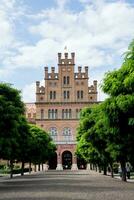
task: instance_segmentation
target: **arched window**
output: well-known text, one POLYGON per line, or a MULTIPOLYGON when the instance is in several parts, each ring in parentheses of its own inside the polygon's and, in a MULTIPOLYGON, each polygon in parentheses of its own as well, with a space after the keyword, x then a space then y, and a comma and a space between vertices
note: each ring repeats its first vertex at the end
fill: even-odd
POLYGON ((44 111, 45 110, 41 109, 41 119, 44 119, 44 111))
POLYGON ((71 128, 67 127, 66 126, 63 130, 63 139, 66 141, 68 141, 72 139, 71 128))
POLYGON ((57 128, 55 127, 51 127, 49 130, 51 138, 55 141, 56 141, 57 137, 57 128))

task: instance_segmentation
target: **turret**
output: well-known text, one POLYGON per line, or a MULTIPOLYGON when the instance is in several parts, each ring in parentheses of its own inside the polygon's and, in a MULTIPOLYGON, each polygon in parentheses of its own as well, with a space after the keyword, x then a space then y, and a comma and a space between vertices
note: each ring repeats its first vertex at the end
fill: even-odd
POLYGON ((58 53, 58 64, 61 64, 61 53, 58 53))
POLYGON ((72 64, 75 64, 75 53, 73 51, 71 54, 72 64))
POLYGON ((78 78, 81 78, 81 73, 82 67, 80 66, 78 66, 78 78))
POLYGON ((48 67, 44 67, 45 75, 45 79, 49 78, 48 77, 48 67))
POLYGON ((54 79, 55 75, 55 67, 51 67, 51 78, 54 79))
POLYGON ((36 93, 39 93, 40 91, 40 87, 39 89, 40 85, 40 81, 36 81, 36 93))
POLYGON ((61 65, 61 64, 66 65, 70 65, 68 64, 74 65, 75 53, 71 53, 71 58, 68 58, 68 53, 66 53, 68 52, 64 53, 64 58, 60 58, 62 57, 62 54, 60 53, 58 53, 58 64, 61 65))
POLYGON ((97 92, 97 80, 94 80, 93 83, 95 92, 97 92))

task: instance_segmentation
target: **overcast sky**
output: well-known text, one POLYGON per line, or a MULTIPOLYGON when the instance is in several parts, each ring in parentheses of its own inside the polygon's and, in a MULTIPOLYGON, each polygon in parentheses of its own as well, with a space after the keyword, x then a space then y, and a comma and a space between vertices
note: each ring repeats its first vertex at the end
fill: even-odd
MULTIPOLYGON (((84 66, 89 65, 89 78, 90 85, 95 78, 100 83, 106 71, 115 69, 120 67, 123 59, 122 55, 127 49, 129 43, 134 37, 134 0, 0 0, 0 81, 10 83, 22 91, 24 102, 35 102, 35 84, 36 80, 42 81, 44 78, 44 66, 48 66, 50 68, 53 66, 57 67, 57 52, 64 52, 64 47, 67 46, 68 52, 75 52, 76 56, 76 70, 78 65, 84 66)), ((98 100, 103 100, 106 96, 99 90, 98 100)))

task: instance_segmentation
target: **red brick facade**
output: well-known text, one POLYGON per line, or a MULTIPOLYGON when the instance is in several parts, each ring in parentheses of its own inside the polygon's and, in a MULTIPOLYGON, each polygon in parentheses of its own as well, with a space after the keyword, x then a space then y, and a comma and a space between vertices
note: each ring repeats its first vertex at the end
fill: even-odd
MULTIPOLYGON (((58 52, 58 69, 55 73, 55 68, 51 66, 51 72, 49 72, 48 67, 44 67, 45 81, 44 86, 40 86, 40 82, 38 80, 36 83, 36 102, 33 106, 34 110, 36 110, 36 117, 35 121, 37 125, 38 125, 44 129, 50 134, 54 141, 57 145, 57 166, 56 168, 60 170, 64 167, 68 167, 67 160, 71 159, 70 163, 72 169, 77 169, 77 160, 75 155, 76 143, 76 130, 78 126, 79 122, 79 114, 82 108, 89 106, 91 106, 97 102, 97 80, 93 81, 93 85, 88 86, 89 79, 88 74, 88 66, 85 66, 83 71, 81 66, 78 67, 78 72, 75 72, 75 54, 71 52, 71 58, 68 57, 68 53, 64 53, 64 55, 58 52), (68 158, 70 151, 71 158, 68 158), (68 155, 64 153, 68 151, 68 155)), ((28 115, 28 103, 27 106, 27 117, 28 115)))

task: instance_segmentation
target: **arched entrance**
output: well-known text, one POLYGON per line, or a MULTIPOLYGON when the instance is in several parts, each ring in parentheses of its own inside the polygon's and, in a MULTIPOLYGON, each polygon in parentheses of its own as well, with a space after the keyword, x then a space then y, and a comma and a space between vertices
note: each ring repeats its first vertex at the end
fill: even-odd
POLYGON ((72 163, 72 153, 69 151, 64 151, 62 154, 62 161, 63 169, 71 169, 72 163))
POLYGON ((49 164, 48 162, 49 166, 49 169, 56 169, 57 165, 57 153, 56 152, 53 154, 52 155, 49 159, 49 164))

